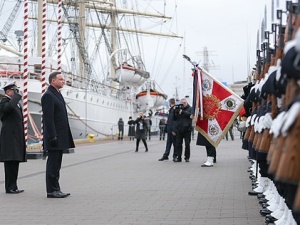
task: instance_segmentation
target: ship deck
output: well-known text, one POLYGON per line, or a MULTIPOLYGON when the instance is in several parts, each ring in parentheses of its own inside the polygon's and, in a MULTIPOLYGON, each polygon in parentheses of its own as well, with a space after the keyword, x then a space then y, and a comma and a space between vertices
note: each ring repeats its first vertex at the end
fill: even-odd
POLYGON ((256 197, 248 196, 251 184, 247 170, 250 164, 247 158, 247 151, 241 149, 241 139, 236 136, 234 141, 223 140, 217 148, 217 162, 213 168, 204 168, 200 166, 206 158, 206 152, 204 147, 195 145, 195 139, 191 144, 191 157, 190 162, 175 163, 171 160, 161 162, 157 161, 163 154, 165 147, 165 142, 153 137, 148 143, 150 151, 146 153, 141 142, 139 152, 135 153, 135 142, 127 140, 119 141, 113 140, 90 143, 78 144, 73 154, 64 154, 60 182, 62 191, 71 193, 70 197, 63 199, 47 199, 45 188, 45 160, 30 160, 26 163, 20 164, 18 185, 20 189, 25 189, 24 193, 16 195, 4 194, 4 176, 3 165, 0 169, 0 184, 2 188, 0 195, 0 224, 31 224, 64 224, 97 224, 114 225, 121 224, 142 225, 146 224, 159 225, 239 225, 243 224, 260 225, 264 224, 264 218, 259 213, 260 208, 256 197))

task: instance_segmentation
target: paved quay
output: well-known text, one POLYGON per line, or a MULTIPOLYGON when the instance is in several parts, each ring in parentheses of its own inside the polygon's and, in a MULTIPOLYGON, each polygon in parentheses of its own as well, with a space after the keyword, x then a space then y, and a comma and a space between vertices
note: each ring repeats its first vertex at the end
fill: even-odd
POLYGON ((166 142, 160 141, 155 137, 148 141, 149 150, 147 154, 141 142, 139 152, 135 153, 135 142, 127 140, 119 141, 101 141, 93 143, 78 144, 74 153, 64 155, 60 181, 62 191, 72 193, 68 198, 60 199, 46 199, 45 182, 45 160, 30 160, 26 163, 20 164, 20 171, 18 185, 20 189, 25 189, 24 193, 16 195, 4 194, 4 175, 3 166, 0 167, 0 185, 2 189, 0 193, 0 225, 30 225, 57 224, 65 225, 69 224, 130 225, 247 225, 264 225, 264 218, 259 213, 260 208, 256 197, 248 196, 251 184, 247 170, 250 164, 247 158, 247 152, 241 149, 241 141, 238 137, 233 141, 223 140, 217 148, 217 162, 213 168, 204 168, 200 166, 206 160, 206 152, 204 147, 195 145, 195 140, 191 144, 191 157, 190 162, 175 163, 171 160, 161 162, 157 161, 163 154, 166 142))

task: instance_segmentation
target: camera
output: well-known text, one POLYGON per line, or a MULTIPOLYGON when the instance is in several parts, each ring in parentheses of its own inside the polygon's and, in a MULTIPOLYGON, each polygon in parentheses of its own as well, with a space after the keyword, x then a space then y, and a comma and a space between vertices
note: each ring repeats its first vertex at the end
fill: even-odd
POLYGON ((177 110, 182 110, 184 108, 183 104, 177 104, 179 105, 175 105, 174 109, 177 110))
POLYGON ((180 114, 180 110, 183 110, 184 107, 183 104, 177 104, 179 105, 175 105, 174 108, 175 115, 176 115, 180 114))

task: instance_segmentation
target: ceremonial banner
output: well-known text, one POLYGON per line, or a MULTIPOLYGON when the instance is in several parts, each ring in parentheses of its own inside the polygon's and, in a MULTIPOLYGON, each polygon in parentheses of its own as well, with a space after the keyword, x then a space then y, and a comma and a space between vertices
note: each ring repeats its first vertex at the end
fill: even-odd
POLYGON ((194 75, 193 88, 193 107, 195 115, 194 119, 195 121, 195 129, 203 135, 213 146, 217 147, 220 142, 228 131, 235 119, 238 115, 243 106, 243 100, 236 94, 227 87, 217 80, 210 74, 206 71, 202 69, 196 68, 194 75))

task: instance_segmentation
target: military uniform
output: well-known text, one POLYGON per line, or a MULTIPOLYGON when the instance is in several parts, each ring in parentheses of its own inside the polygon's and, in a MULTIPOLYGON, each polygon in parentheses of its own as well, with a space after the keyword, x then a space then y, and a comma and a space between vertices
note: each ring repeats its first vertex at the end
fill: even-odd
MULTIPOLYGON (((21 106, 19 102, 21 99, 21 95, 16 91, 15 92, 12 97, 5 95, 2 99, 0 103, 0 116, 2 124, 1 130, 0 143, 0 161, 4 162, 5 178, 5 187, 6 193, 11 193, 16 194, 24 191, 18 189, 17 182, 19 167, 19 162, 26 162, 26 146, 25 141, 24 130, 23 115, 21 106)), ((4 91, 14 89, 12 90, 17 90, 17 86, 13 83, 4 87, 4 91)))

